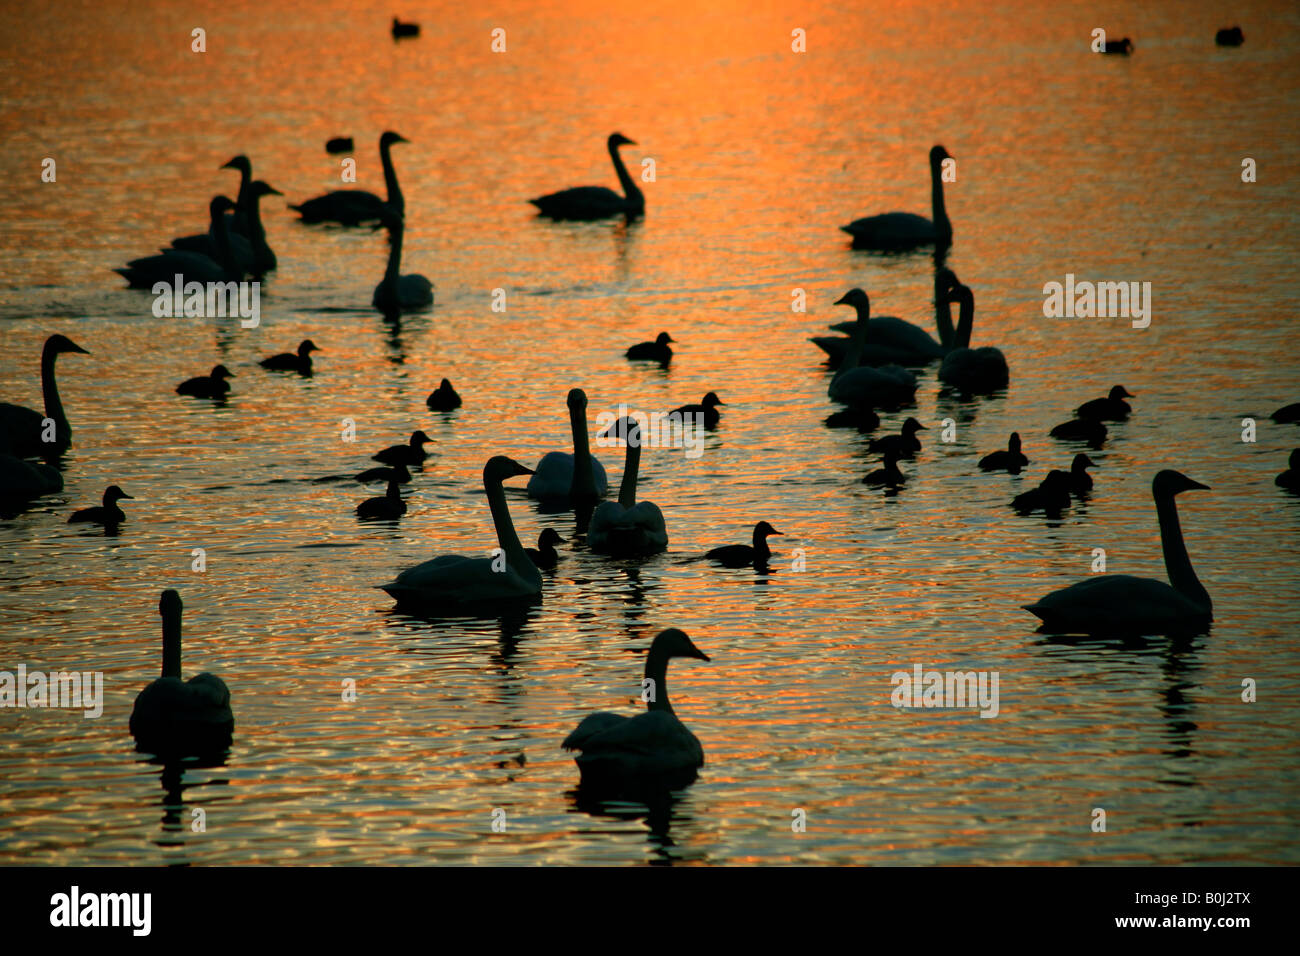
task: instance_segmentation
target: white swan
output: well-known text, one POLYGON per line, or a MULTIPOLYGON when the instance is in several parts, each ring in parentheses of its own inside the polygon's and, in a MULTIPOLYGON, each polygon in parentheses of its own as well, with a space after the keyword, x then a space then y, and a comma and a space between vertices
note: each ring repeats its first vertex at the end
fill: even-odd
POLYGON ((948 293, 948 301, 960 302, 960 316, 953 349, 945 356, 938 375, 940 381, 969 393, 985 394, 1005 388, 1009 381, 1009 371, 1005 356, 999 349, 987 346, 973 349, 969 347, 973 326, 974 301, 972 290, 958 282, 948 293))
POLYGON ((602 186, 577 187, 527 200, 539 209, 539 216, 560 220, 596 220, 621 215, 636 217, 644 212, 644 197, 633 179, 628 173, 618 152, 618 147, 637 144, 616 131, 608 137, 607 147, 625 196, 602 186))
POLYGON ((156 255, 131 260, 126 267, 113 270, 127 279, 130 288, 152 289, 155 284, 161 282, 170 286, 178 273, 182 276, 182 282, 241 282, 244 274, 233 253, 225 213, 235 208, 235 204, 226 196, 216 196, 210 203, 210 228, 216 238, 216 259, 204 253, 170 249, 156 255))
POLYGON ((8 403, 0 403, 0 451, 6 451, 17 457, 57 457, 70 446, 71 429, 61 402, 55 374, 55 363, 58 355, 65 353, 90 354, 62 334, 53 334, 46 339, 41 353, 41 381, 44 405, 44 414, 29 408, 8 403), (52 420, 54 428, 51 436, 44 424, 46 419, 52 420), (42 439, 47 436, 54 439, 48 443, 42 439))
POLYGON ((618 502, 602 501, 593 512, 587 534, 588 545, 595 552, 621 556, 637 556, 657 553, 666 549, 668 540, 664 518, 658 506, 650 501, 636 501, 636 487, 639 469, 641 433, 640 424, 634 419, 625 416, 613 423, 600 437, 618 437, 626 442, 625 468, 621 481, 618 502))
POLYGON ((172 756, 207 754, 223 750, 229 746, 234 726, 229 690, 221 679, 210 673, 200 673, 186 682, 181 679, 181 631, 182 601, 176 590, 166 590, 161 595, 159 610, 163 620, 163 656, 161 676, 145 687, 136 697, 129 725, 139 750, 172 756))
POLYGON ((942 180, 942 162, 950 157, 942 145, 936 145, 929 152, 932 191, 932 220, 911 213, 895 212, 862 218, 840 228, 853 237, 853 248, 894 251, 902 251, 926 245, 949 246, 952 239, 952 227, 945 210, 942 180))
POLYGON ((1098 635, 1112 634, 1143 635, 1182 633, 1201 630, 1212 620, 1212 601, 1195 574, 1184 543, 1174 496, 1186 490, 1209 488, 1174 470, 1163 470, 1156 474, 1152 485, 1169 583, 1127 575, 1098 575, 1053 592, 1024 608, 1044 621, 1041 630, 1047 633, 1098 635))
MULTIPOLYGON (((925 365, 941 357, 952 348, 954 335, 946 293, 958 282, 955 274, 947 268, 936 270, 934 285, 935 324, 939 337, 937 341, 921 327, 894 316, 870 317, 868 324, 868 340, 863 350, 860 365, 880 365, 894 363, 902 365, 925 365)), ((854 321, 833 324, 830 329, 846 334, 835 336, 816 336, 809 339, 827 354, 827 363, 835 369, 841 365, 850 345, 854 321)))
POLYGON ((541 594, 542 576, 522 547, 509 513, 503 482, 513 476, 532 475, 532 471, 508 457, 496 456, 487 462, 483 471, 483 480, 498 540, 498 552, 490 557, 440 556, 403 571, 391 582, 380 587, 401 605, 446 608, 489 604, 495 602, 537 598, 541 594))
POLYGON ((599 498, 606 494, 608 484, 604 467, 590 453, 586 416, 587 398, 583 389, 575 388, 568 393, 567 399, 574 450, 573 454, 558 452, 549 452, 542 458, 527 485, 527 494, 534 499, 565 499, 574 500, 599 498), (575 468, 575 463, 589 462, 588 466, 575 468))
POLYGON ((418 274, 399 275, 404 229, 403 219, 389 209, 382 209, 379 219, 389 232, 390 249, 384 276, 375 289, 372 301, 373 306, 388 315, 393 315, 405 310, 421 309, 431 306, 434 301, 433 285, 425 276, 418 274))
POLYGON ((655 781, 689 782, 704 762, 703 750, 698 740, 675 715, 668 697, 666 679, 667 662, 675 656, 710 661, 709 657, 697 648, 683 631, 673 628, 660 632, 652 643, 645 664, 642 698, 647 702, 647 711, 634 717, 608 712, 598 712, 586 716, 561 744, 563 749, 581 751, 575 759, 585 785, 608 785, 655 781))
POLYGON ((396 132, 385 131, 378 142, 387 193, 386 200, 366 190, 335 190, 297 205, 289 205, 290 209, 299 212, 302 221, 309 224, 331 222, 352 226, 378 220, 386 208, 404 217, 404 198, 399 186, 390 151, 393 144, 410 142, 396 132))
POLYGON ((828 394, 831 399, 851 406, 872 407, 901 404, 911 400, 915 393, 916 379, 911 372, 896 365, 875 368, 859 365, 869 330, 870 306, 868 295, 862 289, 852 289, 834 304, 852 305, 858 314, 850 345, 843 362, 828 387, 828 394))

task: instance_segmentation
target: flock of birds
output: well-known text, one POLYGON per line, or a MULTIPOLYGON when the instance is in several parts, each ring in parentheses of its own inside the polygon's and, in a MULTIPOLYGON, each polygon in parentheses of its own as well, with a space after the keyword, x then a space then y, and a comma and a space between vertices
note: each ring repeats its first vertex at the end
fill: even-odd
MULTIPOLYGON (((490 556, 446 554, 407 568, 380 586, 401 607, 423 613, 498 613, 507 605, 540 600, 564 540, 554 528, 543 529, 534 549, 523 547, 512 520, 503 485, 526 476, 528 497, 576 513, 578 533, 592 552, 626 559, 657 554, 668 548, 666 518, 659 504, 637 498, 642 421, 623 416, 599 436, 624 442, 626 457, 616 500, 606 499, 609 484, 605 469, 590 451, 586 393, 574 387, 565 399, 573 450, 549 452, 532 469, 505 455, 488 459, 481 474, 498 545, 490 556)), ((934 247, 937 264, 934 281, 935 335, 902 318, 872 315, 868 293, 851 288, 835 304, 853 307, 855 318, 811 339, 825 354, 832 375, 826 394, 839 408, 826 423, 870 432, 880 427, 879 413, 913 406, 919 370, 936 364, 941 386, 968 398, 1006 390, 1011 379, 1006 354, 991 345, 973 347, 974 293, 941 263, 954 231, 944 205, 942 168, 949 152, 937 145, 930 152, 931 216, 894 212, 857 219, 843 228, 856 248, 897 252, 934 247)), ((1172 469, 1155 474, 1152 489, 1169 581, 1100 573, 1023 606, 1039 618, 1045 632, 1075 634, 1168 634, 1200 631, 1212 620, 1212 600, 1195 573, 1182 538, 1175 498, 1180 492, 1207 487, 1172 469)), ((689 782, 704 761, 702 745, 674 714, 667 692, 666 667, 672 657, 710 660, 685 633, 672 627, 655 636, 646 658, 647 710, 633 717, 601 712, 586 717, 561 745, 576 752, 584 783, 613 786, 689 782)), ((238 199, 212 198, 208 231, 176 239, 158 254, 133 260, 119 271, 133 288, 150 288, 179 274, 187 281, 226 282, 264 275, 278 265, 261 220, 259 201, 280 192, 253 176, 249 158, 239 155, 223 166, 241 174, 238 199)), ((161 675, 138 694, 129 726, 141 750, 168 755, 206 753, 229 745, 234 725, 229 692, 221 679, 205 672, 183 682, 181 662, 181 597, 171 589, 160 596, 164 650, 161 675)), ((44 411, 0 403, 0 491, 7 515, 62 488, 61 459, 73 436, 54 377, 57 356, 87 351, 59 333, 46 340, 40 360, 44 411)), ((371 303, 388 317, 433 305, 433 284, 424 276, 400 273, 405 204, 390 152, 404 137, 387 131, 378 140, 387 196, 356 189, 336 190, 291 206, 303 223, 385 228, 391 251, 371 303)), ((606 143, 622 193, 598 185, 568 189, 529 200, 541 216, 560 221, 641 216, 646 201, 618 153, 633 141, 615 132, 606 143)), ((356 482, 385 484, 385 493, 356 505, 360 520, 399 520, 408 508, 401 491, 428 458, 429 436, 417 428, 407 441, 378 451, 356 482)), ((1080 451, 1067 469, 1050 469, 1040 483, 1009 503, 1017 512, 1055 515, 1091 493, 1093 460, 1080 451)), ((1106 440, 1109 426, 1129 419, 1133 395, 1118 384, 1107 395, 1086 402, 1049 435, 1096 449, 1106 440)), ((894 493, 910 479, 898 465, 915 459, 926 425, 908 416, 897 433, 873 438, 868 447, 882 462, 861 480, 894 493)), ((773 555, 768 540, 782 532, 759 520, 748 543, 725 545, 692 557, 734 568, 766 569, 773 555)), ((221 403, 229 395, 233 373, 219 365, 176 386, 179 395, 221 403)), ((126 517, 118 502, 132 498, 115 484, 105 490, 101 505, 74 511, 67 521, 100 524, 113 534, 126 517)), ((981 471, 1018 474, 1030 464, 1017 431, 1002 448, 979 459, 981 471)), ((305 339, 295 351, 269 356, 259 363, 266 370, 311 375, 315 343, 305 339)), ((670 364, 674 339, 664 331, 653 340, 629 346, 627 360, 670 364)), ((720 426, 722 401, 711 391, 699 402, 673 410, 709 430, 720 426)), ((450 414, 464 402, 445 378, 426 400, 430 410, 450 414)), ((1300 492, 1300 447, 1276 484, 1300 492)), ((1299 402, 1273 414, 1276 422, 1300 422, 1299 402)), ((418 35, 418 26, 393 20, 394 37, 418 35)), ((331 153, 351 149, 350 139, 327 143, 331 153)), ((1105 52, 1129 52, 1127 38, 1105 52)))

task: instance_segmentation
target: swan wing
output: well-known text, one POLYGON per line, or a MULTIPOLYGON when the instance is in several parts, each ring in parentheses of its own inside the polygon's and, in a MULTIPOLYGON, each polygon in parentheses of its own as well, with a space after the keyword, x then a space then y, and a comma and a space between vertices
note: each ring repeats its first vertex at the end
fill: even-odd
MULTIPOLYGON (((557 498, 569 496, 573 476, 574 457, 571 453, 559 452, 548 452, 540 461, 526 487, 527 494, 534 498, 557 498)), ((608 485, 605 469, 596 458, 591 456, 592 472, 597 495, 602 496, 606 493, 608 485)))
POLYGON ((571 750, 583 750, 592 739, 609 730, 631 719, 627 716, 611 712, 597 712, 586 716, 561 744, 562 749, 571 750))
POLYGON ((672 712, 659 710, 643 712, 629 719, 607 723, 596 732, 586 735, 581 743, 582 754, 576 760, 585 773, 594 770, 603 772, 616 771, 623 774, 649 775, 702 766, 704 761, 702 748, 698 740, 672 712))
POLYGON ((0 496, 25 497, 34 497, 63 490, 62 477, 58 470, 43 464, 27 461, 0 451, 0 496))
POLYGON ((1099 575, 1045 595, 1034 604, 1023 606, 1043 621, 1045 629, 1061 633, 1092 634, 1113 633, 1161 634, 1207 622, 1211 616, 1164 581, 1127 575, 1099 575))
POLYGON ((598 505, 592 515, 588 530, 588 543, 594 550, 615 553, 654 553, 667 547, 668 539, 664 518, 658 506, 649 501, 642 501, 629 508, 624 508, 618 502, 606 501, 598 505))
POLYGON ((934 242, 938 234, 931 220, 917 214, 902 212, 892 212, 858 219, 840 228, 852 236, 855 243, 877 248, 898 248, 934 242))
POLYGON ((541 591, 541 574, 530 563, 531 573, 508 564, 503 569, 499 558, 471 557, 456 555, 444 555, 405 570, 391 582, 380 587, 395 599, 432 604, 459 604, 534 596, 541 591))

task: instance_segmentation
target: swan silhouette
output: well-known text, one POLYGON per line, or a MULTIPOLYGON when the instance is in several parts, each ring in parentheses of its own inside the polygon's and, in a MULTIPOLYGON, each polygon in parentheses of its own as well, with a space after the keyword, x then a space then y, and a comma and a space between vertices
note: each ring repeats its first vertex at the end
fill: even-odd
POLYGON ((569 413, 574 453, 549 452, 542 458, 527 485, 527 494, 533 499, 579 501, 596 499, 605 496, 608 485, 604 467, 590 453, 586 416, 588 401, 585 392, 579 388, 569 390, 566 401, 569 413))
POLYGON ((1275 485, 1293 491, 1300 491, 1300 447, 1291 451, 1288 461, 1288 469, 1276 476, 1275 485))
MULTIPOLYGON (((260 215, 260 199, 265 195, 284 195, 262 180, 255 180, 241 194, 237 214, 226 213, 223 218, 226 225, 230 253, 238 270, 259 278, 277 267, 277 258, 267 242, 265 231, 260 215)), ((208 232, 190 236, 180 237, 172 241, 171 248, 162 250, 165 255, 174 250, 204 254, 215 261, 221 261, 220 242, 214 230, 211 226, 208 232)))
POLYGON ((86 350, 59 333, 48 337, 43 345, 41 356, 41 381, 44 409, 44 414, 23 406, 0 402, 0 451, 6 451, 17 457, 40 457, 48 459, 56 458, 70 447, 72 431, 62 404, 56 380, 55 364, 59 354, 72 353, 89 354, 86 350), (47 419, 53 423, 52 436, 44 423, 47 419), (42 439, 48 436, 54 440, 46 442, 42 439))
POLYGON ((547 527, 539 535, 536 549, 524 548, 525 552, 536 567, 540 569, 551 569, 557 566, 560 557, 554 545, 563 543, 564 539, 552 528, 547 527))
POLYGON ((1290 404, 1278 409, 1270 416, 1274 422, 1279 424, 1300 422, 1300 402, 1290 404))
MULTIPOLYGON (((939 337, 938 342, 922 328, 897 317, 889 316, 870 317, 868 323, 868 339, 861 354, 860 365, 898 364, 908 366, 925 365, 942 357, 953 347, 954 334, 946 294, 958 281, 951 269, 943 268, 936 271, 934 284, 935 322, 939 337)), ((834 369, 841 365, 850 345, 854 321, 835 323, 830 329, 847 334, 836 336, 817 336, 809 339, 827 354, 827 364, 834 369)))
POLYGON ((4 514, 6 505, 21 503, 62 490, 63 482, 60 472, 55 468, 45 464, 22 459, 0 450, 0 514, 4 514))
POLYGON ((941 382, 970 394, 988 394, 1005 388, 1009 382, 1009 372, 1005 356, 999 349, 987 346, 973 349, 969 347, 974 321, 974 294, 968 286, 958 283, 948 291, 948 302, 957 301, 960 305, 960 317, 954 340, 954 348, 945 355, 938 376, 941 382))
POLYGON ((625 353, 625 357, 629 360, 638 361, 654 361, 667 366, 671 361, 673 352, 668 344, 676 341, 666 332, 660 332, 654 341, 639 343, 628 348, 625 353))
POLYGON ((462 406, 462 399, 447 378, 443 378, 437 389, 430 393, 426 401, 427 406, 433 411, 450 411, 462 406))
POLYGON ((943 249, 952 243, 952 227, 945 210, 942 177, 943 160, 951 158, 942 145, 936 145, 929 152, 932 194, 932 220, 913 213, 895 212, 862 218, 840 228, 852 237, 853 248, 883 251, 905 251, 919 247, 933 245, 943 249))
POLYGON ((641 426, 635 419, 623 416, 601 433, 600 438, 619 438, 626 443, 626 459, 617 502, 604 500, 594 509, 586 536, 588 545, 594 552, 618 556, 639 556, 657 553, 666 549, 668 541, 664 518, 659 507, 650 501, 637 501, 636 494, 641 448, 641 426))
POLYGON ((683 784, 690 782, 704 762, 702 745, 674 713, 667 693, 666 672, 669 659, 680 657, 709 661, 709 657, 697 648, 683 631, 672 627, 659 633, 652 642, 645 663, 642 695, 648 710, 634 717, 608 712, 593 713, 584 718, 562 743, 562 749, 580 752, 576 759, 584 786, 618 786, 662 781, 683 784))
POLYGON ((380 220, 389 233, 390 249, 384 276, 373 293, 372 306, 387 315, 394 315, 406 310, 422 309, 433 305, 434 299, 433 285, 425 276, 418 274, 399 275, 404 227, 402 217, 384 207, 379 214, 380 220))
POLYGON ((783 535, 766 521, 760 521, 754 526, 751 545, 738 544, 722 546, 709 550, 704 557, 728 567, 761 566, 766 565, 771 558, 772 552, 767 542, 767 537, 783 535))
POLYGON ((1084 403, 1075 410, 1076 417, 1080 419, 1091 419, 1099 421, 1121 421, 1127 418, 1131 412, 1131 406, 1122 399, 1135 397, 1121 385, 1114 385, 1106 397, 1094 399, 1084 403))
POLYGON ((527 201, 539 209, 539 216, 559 220, 596 220, 622 215, 632 218, 640 216, 644 211, 644 197, 625 167, 617 149, 623 145, 637 145, 617 131, 608 137, 607 147, 625 196, 602 186, 575 187, 527 201))
POLYGON ((278 353, 261 360, 258 364, 265 369, 280 371, 294 371, 304 376, 311 376, 313 372, 313 365, 310 353, 321 350, 310 339, 301 341, 295 353, 278 353))
POLYGON ((909 417, 903 423, 900 434, 882 436, 871 441, 867 447, 870 452, 883 454, 893 451, 897 458, 912 458, 917 451, 921 450, 921 444, 915 433, 920 430, 928 430, 923 424, 913 417, 909 417))
POLYGON ((407 506, 400 493, 400 478, 390 476, 385 495, 366 499, 357 506, 356 513, 359 518, 369 520, 373 519, 394 520, 405 514, 407 510, 407 506))
POLYGON ((1007 449, 991 453, 980 459, 979 466, 982 470, 991 471, 1007 471, 1012 474, 1017 474, 1030 461, 1021 453, 1021 439, 1018 432, 1014 432, 1009 436, 1007 449))
POLYGON ((94 523, 113 528, 125 520, 126 515, 116 504, 117 500, 133 498, 116 485, 111 485, 104 491, 102 498, 102 505, 78 510, 69 516, 68 523, 94 523))
POLYGON ((1097 635, 1140 635, 1188 633, 1200 630, 1212 621, 1212 601, 1193 570, 1183 539, 1175 499, 1180 492, 1207 487, 1174 470, 1162 470, 1154 477, 1152 485, 1169 583, 1127 575, 1097 575, 1051 593, 1024 608, 1041 619, 1043 633, 1097 635))
POLYGON ((389 210, 399 216, 404 216, 404 198, 399 186, 391 155, 391 145, 410 142, 395 131, 386 131, 380 136, 379 149, 387 193, 386 201, 368 190, 336 190, 288 207, 300 214, 301 221, 307 224, 331 222, 347 226, 355 226, 380 220, 385 210, 389 210))
POLYGON ((217 365, 208 375, 189 378, 178 385, 175 390, 177 394, 202 398, 223 398, 230 391, 230 386, 226 380, 235 376, 223 365, 217 365))
POLYGON ((161 675, 140 691, 134 702, 129 727, 139 750, 167 756, 203 755, 222 751, 230 746, 234 725, 228 688, 220 678, 204 671, 187 681, 182 681, 181 625, 183 604, 177 590, 162 591, 159 608, 163 623, 163 655, 161 675))
POLYGON ((869 330, 870 308, 869 296, 861 289, 856 287, 836 301, 835 305, 852 305, 857 314, 850 345, 840 366, 828 387, 828 396, 833 400, 847 405, 870 408, 895 406, 909 402, 915 396, 916 378, 911 372, 897 365, 889 365, 875 368, 862 365, 861 361, 869 330))
POLYGON ((431 438, 421 430, 416 430, 411 434, 408 443, 389 446, 372 456, 372 460, 391 465, 420 465, 427 459, 428 453, 424 451, 423 445, 432 442, 431 438))
POLYGON ((509 513, 503 482, 511 477, 533 474, 532 470, 507 457, 497 456, 489 460, 483 469, 483 480, 497 536, 499 550, 491 557, 440 556, 403 571, 391 582, 380 587, 400 605, 451 608, 505 601, 536 598, 541 594, 542 576, 521 545, 509 513))
POLYGON ((235 204, 226 196, 215 196, 209 206, 211 224, 210 228, 215 241, 215 258, 204 253, 170 249, 156 255, 131 260, 126 267, 113 269, 127 280, 130 288, 151 289, 158 283, 164 283, 170 288, 179 274, 184 282, 241 282, 245 274, 234 258, 225 212, 235 209, 235 204))

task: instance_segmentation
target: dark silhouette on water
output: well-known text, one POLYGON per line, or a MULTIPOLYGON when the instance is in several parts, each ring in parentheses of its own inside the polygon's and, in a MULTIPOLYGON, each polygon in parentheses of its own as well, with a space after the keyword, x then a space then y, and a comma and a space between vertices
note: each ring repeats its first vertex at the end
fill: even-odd
POLYGON ((1066 441, 1084 443, 1095 449, 1100 448, 1106 439, 1108 434, 1107 426, 1095 419, 1085 419, 1078 418, 1053 426, 1049 436, 1066 441))
POLYGON ((957 282, 947 292, 946 299, 947 303, 958 302, 960 306, 959 320, 953 342, 953 346, 944 357, 938 375, 940 381, 965 393, 984 395, 1006 388, 1009 382, 1009 369, 1005 356, 999 349, 989 346, 970 348, 974 319, 974 299, 972 289, 957 282))
MULTIPOLYGON (((258 279, 277 267, 277 258, 268 243, 260 215, 260 198, 267 195, 284 195, 263 181, 255 180, 243 192, 247 195, 239 200, 238 215, 226 214, 223 220, 226 224, 230 252, 236 267, 258 279), (242 227, 243 233, 235 232, 236 226, 242 227)), ((176 238, 171 245, 171 249, 202 254, 216 261, 221 260, 220 242, 211 227, 206 233, 176 238)), ((164 249, 162 253, 167 254, 172 250, 164 249)))
POLYGON ((334 155, 350 153, 354 150, 354 142, 352 137, 336 137, 327 141, 325 148, 327 153, 334 155))
POLYGON ((384 449, 372 456, 372 460, 391 465, 421 465, 428 456, 422 445, 433 442, 431 438, 421 430, 416 430, 411 435, 407 444, 394 445, 384 449))
POLYGON ((716 407, 727 405, 718 396, 716 392, 710 391, 702 399, 700 403, 687 404, 673 409, 672 412, 681 416, 684 424, 688 414, 696 416, 695 421, 703 423, 704 427, 711 429, 717 426, 720 420, 720 414, 716 407))
POLYGON ((462 404, 462 399, 447 378, 443 378, 438 387, 426 398, 426 404, 431 410, 446 412, 459 408, 462 404))
POLYGON ((1300 491, 1300 447, 1290 453, 1288 461, 1288 469, 1279 474, 1275 479, 1276 486, 1292 491, 1300 491))
POLYGON ((103 494, 101 506, 92 507, 75 511, 68 519, 68 523, 94 523, 113 528, 125 520, 126 515, 116 504, 117 500, 133 498, 116 485, 112 485, 107 488, 103 494))
POLYGON ((1300 403, 1292 403, 1277 410, 1270 416, 1275 423, 1283 424, 1288 423, 1296 423, 1300 422, 1300 403))
POLYGON ((245 276, 234 256, 225 212, 235 209, 235 205, 228 197, 219 195, 210 201, 210 228, 215 244, 215 257, 205 253, 171 249, 158 254, 129 261, 126 267, 113 270, 127 279, 130 288, 151 290, 156 283, 174 284, 176 275, 181 275, 183 283, 240 282, 245 276))
POLYGON ((362 519, 384 519, 391 520, 396 519, 406 513, 407 507, 400 493, 400 480, 396 478, 389 478, 385 495, 367 499, 359 504, 356 509, 357 516, 362 519))
POLYGON ((643 195, 628 172, 618 152, 621 145, 637 145, 617 131, 609 136, 606 144, 625 196, 602 186, 575 187, 527 201, 539 208, 539 216, 560 220, 574 220, 585 221, 603 219, 621 215, 633 218, 643 214, 645 204, 643 195))
POLYGON ((1215 43, 1219 46, 1240 46, 1244 41, 1244 35, 1239 25, 1234 27, 1221 29, 1216 32, 1215 43))
POLYGON ((1093 419, 1099 421, 1124 421, 1133 409, 1122 399, 1135 397, 1121 385, 1115 385, 1110 390, 1107 396, 1086 402, 1075 410, 1076 417, 1082 419, 1093 419))
POLYGON ((406 483, 411 481, 411 475, 405 464, 398 464, 391 467, 374 467, 363 471, 355 476, 355 480, 360 483, 391 482, 406 483))
POLYGON ((1071 480, 1069 472, 1052 469, 1038 486, 1015 497, 1010 505, 1019 513, 1028 514, 1041 509, 1048 517, 1059 517, 1061 512, 1071 505, 1071 480))
POLYGON ((551 569, 557 566, 559 555, 554 545, 563 543, 564 539, 552 528, 547 527, 539 535, 536 549, 528 548, 524 549, 530 560, 540 569, 551 569))
POLYGON ((982 470, 991 471, 1006 471, 1012 474, 1018 474, 1025 465, 1029 464, 1029 459, 1021 452, 1021 439, 1018 432, 1014 432, 1009 436, 1007 449, 991 453, 980 459, 979 466, 982 470))
POLYGON ((625 465, 617 501, 603 501, 593 511, 587 528, 587 544, 591 550, 599 553, 623 557, 651 555, 666 550, 668 539, 664 518, 659 507, 650 501, 638 501, 636 496, 641 450, 641 426, 634 418, 622 417, 608 427, 599 437, 622 439, 626 445, 625 465))
POLYGON ((295 353, 278 353, 261 360, 259 364, 264 368, 279 371, 291 371, 296 372, 303 376, 311 376, 313 371, 313 365, 310 353, 321 350, 309 339, 301 341, 295 353))
POLYGON ((894 453, 897 459, 914 457, 915 453, 921 450, 921 444, 915 433, 920 430, 929 430, 914 417, 909 417, 904 421, 899 435, 887 435, 873 439, 869 444, 868 448, 870 452, 883 454, 894 453))
MULTIPOLYGON (((946 294, 958 281, 954 273, 946 268, 938 268, 935 272, 934 290, 935 324, 939 337, 938 342, 922 327, 893 316, 877 316, 868 318, 868 336, 861 353, 859 364, 871 366, 894 364, 916 367, 928 364, 943 357, 953 346, 954 332, 946 294)), ((827 354, 826 365, 838 369, 848 352, 856 320, 831 324, 831 330, 845 334, 834 336, 814 336, 809 339, 827 354)))
POLYGON ((374 290, 371 304, 386 316, 396 316, 405 311, 424 309, 434 304, 433 284, 424 275, 416 274, 399 275, 404 229, 403 218, 387 208, 381 208, 379 218, 389 234, 390 249, 384 276, 374 290))
POLYGON ((380 220, 384 209, 388 209, 400 216, 404 216, 404 199, 399 186, 390 151, 393 144, 410 142, 396 132, 385 131, 379 139, 379 149, 387 193, 386 200, 371 192, 357 189, 335 190, 297 205, 289 205, 290 209, 299 212, 302 222, 309 224, 331 222, 346 226, 355 226, 380 220))
POLYGON ((208 375, 189 378, 178 385, 175 390, 177 394, 209 399, 216 398, 224 398, 230 390, 230 385, 226 380, 235 376, 223 365, 216 365, 208 375))
POLYGON ((895 212, 862 218, 840 228, 852 237, 852 248, 882 251, 905 251, 925 246, 947 247, 951 244, 953 232, 944 204, 942 177, 942 162, 950 157, 942 145, 936 145, 929 152, 932 194, 932 220, 913 213, 895 212))
POLYGON ((1117 55, 1129 55, 1133 49, 1133 44, 1130 38, 1126 37, 1116 41, 1110 40, 1105 41, 1102 52, 1106 54, 1117 55))
POLYGON ((607 490, 607 480, 605 470, 598 460, 591 455, 586 417, 588 402, 585 392, 580 388, 570 389, 566 399, 574 450, 572 454, 563 452, 549 452, 540 460, 527 485, 527 494, 532 498, 557 503, 562 501, 571 505, 583 502, 591 503, 604 496, 607 490))
POLYGON ((882 467, 871 471, 860 480, 863 484, 887 486, 895 488, 902 486, 907 480, 907 476, 896 466, 901 456, 898 450, 892 448, 884 452, 882 467))
POLYGON ((754 526, 751 545, 736 544, 713 548, 705 553, 705 558, 728 567, 765 566, 771 558, 772 552, 767 542, 767 537, 784 535, 765 521, 760 521, 754 526))
POLYGON ((71 429, 62 404, 57 385, 55 367, 58 355, 68 353, 91 354, 59 333, 48 337, 42 347, 41 360, 41 382, 44 414, 30 408, 9 403, 0 403, 0 451, 6 451, 17 457, 38 457, 54 461, 71 445, 71 429), (47 418, 53 422, 53 435, 44 423, 47 418), (53 441, 44 441, 43 437, 51 437, 53 441))
POLYGON ((666 332, 660 332, 653 342, 642 342, 628 348, 625 353, 627 359, 635 361, 654 361, 667 366, 671 361, 673 352, 668 344, 676 341, 666 332))
POLYGON ((1074 456, 1069 474, 1071 490, 1075 496, 1081 498, 1085 496, 1092 490, 1094 482, 1092 478, 1087 472, 1087 467, 1094 467, 1095 463, 1086 454, 1080 453, 1074 456))
POLYGON ((913 401, 916 389, 916 377, 911 371, 896 364, 872 367, 864 363, 870 328, 870 298, 864 290, 854 287, 833 304, 852 306, 856 313, 848 348, 839 367, 828 386, 827 395, 834 401, 854 407, 896 407, 913 401))
POLYGON ((391 33, 394 39, 407 38, 416 37, 420 35, 420 26, 413 22, 402 22, 398 17, 394 16, 392 20, 391 33))

